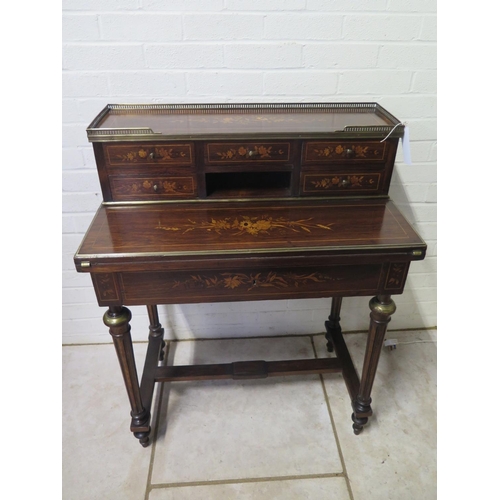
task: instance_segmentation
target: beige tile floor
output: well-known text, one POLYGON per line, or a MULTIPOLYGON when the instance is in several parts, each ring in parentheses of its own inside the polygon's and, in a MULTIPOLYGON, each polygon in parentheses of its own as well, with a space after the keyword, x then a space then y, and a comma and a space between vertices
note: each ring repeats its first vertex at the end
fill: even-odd
MULTIPOLYGON (((389 332, 388 336, 401 342, 394 351, 383 350, 372 395, 374 415, 360 436, 352 434, 350 402, 341 375, 311 375, 244 381, 181 382, 158 385, 154 399, 159 418, 153 421, 154 444, 143 449, 128 430, 130 419, 125 391, 112 345, 63 346, 63 499, 68 500, 112 499, 127 500, 215 500, 372 499, 436 499, 436 330, 421 331, 389 332)), ((322 335, 273 338, 170 342, 168 362, 173 364, 212 363, 254 359, 280 360, 328 355, 322 335)), ((359 372, 362 364, 366 334, 347 334, 346 342, 359 372)), ((143 362, 147 345, 140 343, 134 345, 139 367, 143 362)))

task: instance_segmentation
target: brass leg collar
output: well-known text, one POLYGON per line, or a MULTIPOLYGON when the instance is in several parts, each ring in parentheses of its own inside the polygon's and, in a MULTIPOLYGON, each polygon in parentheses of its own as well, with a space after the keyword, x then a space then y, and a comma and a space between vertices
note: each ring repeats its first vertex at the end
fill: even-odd
POLYGON ((374 297, 370 300, 369 305, 370 309, 375 313, 388 316, 392 315, 396 310, 396 306, 394 301, 390 298, 387 304, 383 304, 379 301, 378 297, 374 297))
POLYGON ((110 312, 110 310, 106 311, 103 317, 103 321, 106 326, 110 327, 118 327, 130 322, 132 316, 130 311, 127 307, 122 307, 120 312, 116 313, 110 312))

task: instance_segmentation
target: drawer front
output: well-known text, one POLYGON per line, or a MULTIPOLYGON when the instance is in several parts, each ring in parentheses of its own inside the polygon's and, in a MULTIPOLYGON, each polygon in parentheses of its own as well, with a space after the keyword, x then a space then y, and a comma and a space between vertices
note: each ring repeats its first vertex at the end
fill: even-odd
POLYGON ((374 193, 378 191, 381 185, 381 173, 368 173, 364 172, 354 173, 345 173, 319 172, 303 172, 301 178, 301 195, 342 194, 374 193))
POLYGON ((194 303, 204 301, 240 301, 293 298, 326 297, 336 294, 365 295, 376 293, 382 280, 382 263, 373 265, 356 265, 290 268, 263 268, 197 272, 193 271, 175 272, 121 273, 121 287, 123 294, 124 304, 165 303, 194 303))
POLYGON ((167 164, 174 165, 192 165, 194 161, 193 147, 192 143, 159 143, 155 144, 145 143, 140 144, 134 143, 127 145, 110 145, 108 144, 104 146, 104 154, 107 164, 111 166, 128 166, 151 165, 163 165, 167 164))
POLYGON ((345 142, 347 141, 305 141, 303 151, 304 149, 303 159, 304 163, 332 162, 343 161, 341 162, 359 161, 382 162, 386 161, 387 157, 387 146, 385 142, 371 141, 345 142))
POLYGON ((114 201, 153 200, 180 198, 192 198, 196 196, 196 180, 195 176, 144 177, 110 176, 110 180, 112 195, 114 201))
POLYGON ((290 143, 284 142, 240 142, 236 143, 207 143, 205 153, 208 164, 233 164, 253 162, 286 162, 290 161, 290 152, 291 148, 290 143))

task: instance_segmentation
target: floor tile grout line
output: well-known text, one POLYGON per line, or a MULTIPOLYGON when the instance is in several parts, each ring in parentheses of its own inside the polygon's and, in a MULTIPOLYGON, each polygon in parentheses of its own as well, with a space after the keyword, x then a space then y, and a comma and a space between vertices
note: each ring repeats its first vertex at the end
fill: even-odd
MULTIPOLYGON (((342 476, 345 478, 347 490, 348 490, 350 500, 354 500, 354 498, 350 483, 350 480, 348 475, 346 466, 338 435, 335 424, 331 407, 326 389, 323 375, 319 374, 320 381, 322 386, 323 393, 325 401, 329 415, 332 428, 338 451, 342 467, 343 472, 342 476)), ((316 359, 318 359, 318 357, 314 341, 313 335, 310 336, 313 351, 316 359)))
MULTIPOLYGON (((155 410, 156 414, 155 424, 152 439, 152 447, 147 479, 146 486, 145 495, 144 500, 148 500, 152 488, 151 486, 151 482, 154 464, 156 449, 157 439, 160 422, 161 410, 163 401, 164 383, 165 382, 161 382, 158 386, 158 399, 155 410)), ((170 349, 170 342, 166 340, 166 345, 164 351, 164 363, 167 363, 169 353, 170 349)))
POLYGON ((325 478, 344 477, 344 473, 325 473, 323 474, 312 474, 283 476, 279 476, 248 478, 202 481, 183 482, 171 483, 163 483, 151 484, 151 490, 156 489, 161 489, 200 486, 210 486, 232 484, 246 484, 251 483, 272 482, 292 480, 297 480, 318 479, 325 478))

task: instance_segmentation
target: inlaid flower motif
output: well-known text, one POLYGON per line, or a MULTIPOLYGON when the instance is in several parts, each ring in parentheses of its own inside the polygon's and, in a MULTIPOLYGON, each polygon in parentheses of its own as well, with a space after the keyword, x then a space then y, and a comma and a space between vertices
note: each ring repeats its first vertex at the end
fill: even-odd
POLYGON ((241 278, 242 277, 235 275, 237 276, 230 276, 226 277, 223 281, 226 288, 230 288, 232 289, 236 288, 242 284, 243 282, 241 278))
POLYGON ((368 149, 368 147, 356 146, 355 145, 354 150, 355 152, 357 157, 365 157, 368 149))
POLYGON ((139 149, 138 155, 139 153, 139 157, 144 158, 147 156, 147 151, 143 149, 141 149, 140 151, 139 149))
POLYGON ((175 281, 171 288, 192 289, 200 288, 204 289, 208 288, 223 289, 225 288, 233 290, 242 286, 247 287, 245 291, 257 290, 260 288, 268 288, 283 289, 291 287, 297 287, 301 284, 310 283, 322 283, 340 279, 317 272, 313 272, 308 274, 284 273, 280 273, 271 271, 266 274, 261 272, 253 274, 237 273, 226 272, 213 275, 192 275, 183 281, 175 281))
POLYGON ((160 156, 162 160, 163 159, 172 159, 173 150, 171 149, 168 150, 164 148, 155 148, 155 156, 160 156))
POLYGON ((314 187, 327 189, 332 187, 338 185, 340 181, 339 177, 336 176, 332 178, 324 178, 318 181, 311 181, 314 187))
MULTIPOLYGON (((282 217, 276 218, 266 216, 257 217, 243 216, 231 218, 217 219, 212 218, 210 221, 203 222, 199 222, 188 219, 188 223, 176 228, 174 230, 182 230, 184 234, 191 231, 198 230, 204 230, 208 232, 214 232, 220 235, 232 229, 232 235, 237 236, 245 234, 256 236, 260 234, 269 234, 274 230, 298 232, 304 231, 310 233, 313 229, 332 230, 333 222, 326 225, 311 222, 312 218, 294 221, 288 220, 282 217)), ((156 228, 157 229, 172 231, 174 228, 162 226, 160 222, 156 228)))
POLYGON ((263 158, 270 157, 270 153, 272 148, 271 146, 266 148, 267 147, 261 146, 256 146, 256 148, 255 148, 259 155, 263 158))
POLYGON ((147 180, 143 182, 143 187, 146 189, 150 189, 152 186, 152 182, 151 182, 148 180, 147 180))
POLYGON ((239 155, 243 156, 246 155, 247 151, 247 149, 245 147, 241 146, 238 150, 239 155))
POLYGON ((131 152, 129 152, 126 156, 127 159, 131 161, 133 161, 135 158, 135 154, 131 152))
POLYGON ((363 180, 363 176, 359 176, 352 175, 354 176, 350 176, 350 181, 352 186, 355 187, 361 187, 361 181, 363 180))
POLYGON ((178 191, 177 184, 176 182, 163 181, 163 187, 166 193, 174 193, 178 191))
POLYGON ((227 219, 222 219, 216 220, 212 218, 211 223, 211 227, 206 230, 210 231, 213 229, 216 231, 221 230, 228 229, 232 228, 231 227, 230 221, 229 223, 227 219))
POLYGON ((335 149, 335 153, 341 155, 344 150, 344 148, 340 145, 338 145, 335 149))

